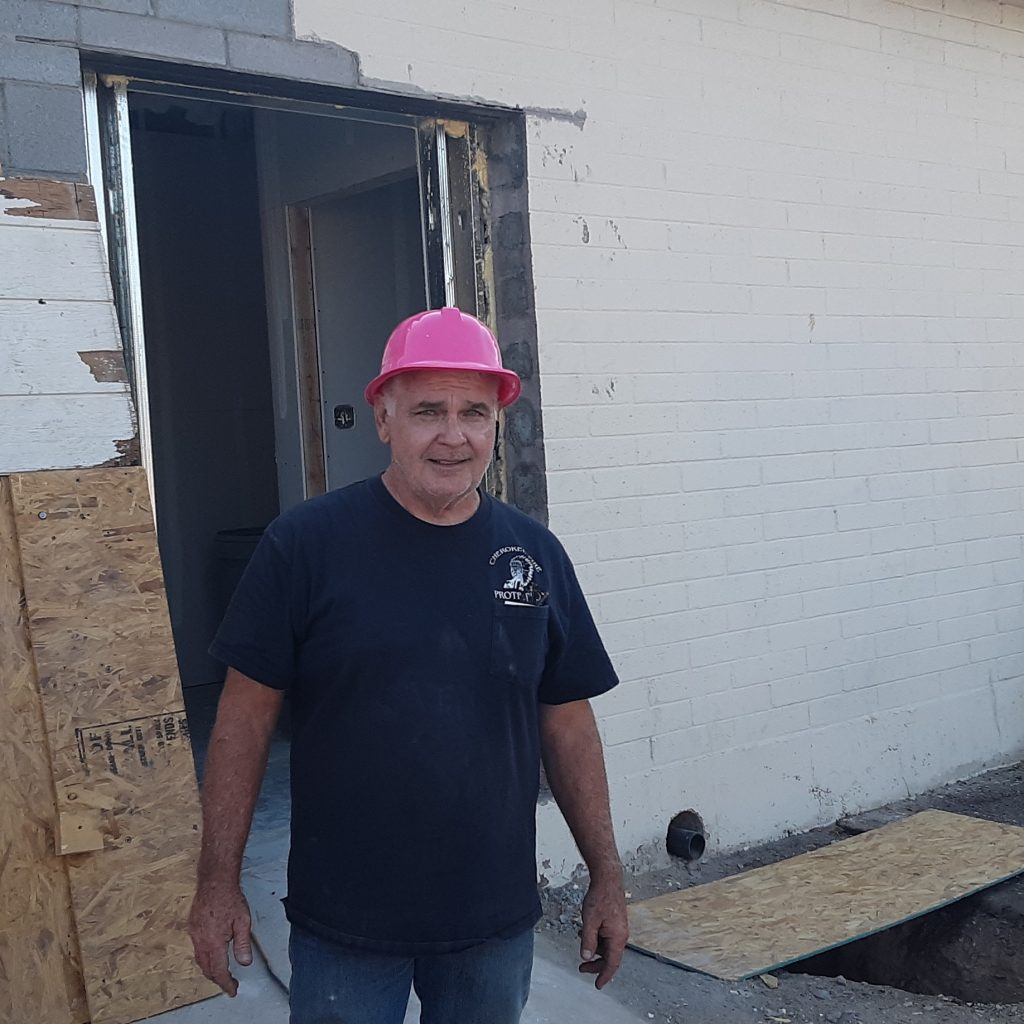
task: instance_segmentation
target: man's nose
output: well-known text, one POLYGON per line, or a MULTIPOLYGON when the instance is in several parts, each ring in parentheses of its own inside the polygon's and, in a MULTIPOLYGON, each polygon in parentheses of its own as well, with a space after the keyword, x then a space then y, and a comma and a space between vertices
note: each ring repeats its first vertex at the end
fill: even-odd
POLYGON ((450 414, 444 418, 441 431, 440 438, 444 443, 455 445, 456 444, 462 444, 465 440, 465 433, 461 423, 457 414, 450 414))

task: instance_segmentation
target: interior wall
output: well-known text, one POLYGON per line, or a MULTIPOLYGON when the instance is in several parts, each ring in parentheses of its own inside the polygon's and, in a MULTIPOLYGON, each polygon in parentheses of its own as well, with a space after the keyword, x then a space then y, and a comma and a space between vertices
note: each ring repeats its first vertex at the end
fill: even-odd
POLYGON ((381 473, 389 462, 389 451, 379 440, 372 413, 362 397, 365 386, 379 371, 383 342, 397 323, 425 308, 426 294, 418 178, 409 177, 387 185, 327 200, 312 207, 311 229, 321 378, 327 486, 331 490, 381 473), (351 405, 355 420, 344 430, 334 424, 333 410, 339 405, 351 405))
POLYGON ((414 129, 289 112, 256 110, 255 128, 272 369, 280 507, 284 509, 304 500, 305 494, 296 388, 293 319, 285 210, 287 204, 309 202, 345 190, 415 172, 417 159, 416 137, 414 129))
POLYGON ((265 526, 278 511, 273 416, 251 114, 240 109, 201 104, 186 103, 138 99, 133 104, 133 151, 153 441, 158 531, 180 669, 184 686, 219 681, 223 670, 205 651, 221 616, 235 566, 224 561, 217 531, 265 526), (162 108, 161 114, 146 113, 147 131, 137 125, 143 109, 162 108))

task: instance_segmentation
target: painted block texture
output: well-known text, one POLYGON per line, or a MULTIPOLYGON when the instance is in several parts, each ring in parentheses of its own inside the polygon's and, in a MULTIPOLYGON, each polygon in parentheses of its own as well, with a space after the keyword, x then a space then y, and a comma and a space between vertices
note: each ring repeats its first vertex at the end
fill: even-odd
MULTIPOLYGON (((99 465, 124 456, 135 434, 131 405, 105 255, 94 210, 79 214, 72 199, 63 209, 43 210, 36 185, 48 196, 65 188, 73 198, 76 186, 18 180, 10 187, 0 178, 0 475, 18 472, 99 465)), ((92 200, 89 186, 77 186, 78 193, 92 200)))
MULTIPOLYGON (((704 813, 715 841, 731 846, 822 822, 1018 755, 1024 740, 1021 507, 1024 358, 1024 11, 1010 4, 823 0, 547 1, 540 3, 295 0, 296 32, 355 49, 367 77, 443 94, 516 104, 528 109, 531 220, 552 524, 574 556, 624 684, 600 704, 621 847, 627 850, 663 834, 670 813, 691 805, 704 813), (550 111, 585 113, 582 128, 550 111)), ((575 857, 546 812, 540 818, 550 877, 575 857)))

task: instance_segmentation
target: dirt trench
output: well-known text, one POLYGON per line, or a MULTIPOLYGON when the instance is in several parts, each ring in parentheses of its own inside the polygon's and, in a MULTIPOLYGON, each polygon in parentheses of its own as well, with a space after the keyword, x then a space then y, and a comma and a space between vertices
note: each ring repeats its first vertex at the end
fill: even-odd
MULTIPOLYGON (((1024 877, 1009 881, 900 926, 859 941, 775 974, 773 981, 725 982, 685 971, 629 949, 617 978, 604 992, 636 1013, 637 1020, 674 1024, 745 1024, 759 1022, 802 1024, 1024 1024, 1024 877)), ((643 899, 727 876, 815 849, 857 832, 930 807, 1024 826, 1024 765, 1018 764, 881 808, 873 813, 754 848, 711 857, 696 866, 678 862, 667 867, 627 871, 627 887, 632 899, 643 899)), ((579 908, 587 885, 583 876, 568 885, 543 892, 545 911, 538 940, 547 956, 569 965, 578 959, 579 908)))

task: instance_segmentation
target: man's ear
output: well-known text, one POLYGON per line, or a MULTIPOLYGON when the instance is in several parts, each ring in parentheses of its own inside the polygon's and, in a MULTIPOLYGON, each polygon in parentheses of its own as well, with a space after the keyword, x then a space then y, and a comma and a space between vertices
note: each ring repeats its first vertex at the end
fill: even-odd
POLYGON ((390 442, 390 426, 385 403, 382 399, 378 399, 373 406, 373 413, 375 425, 380 441, 386 444, 390 442))

